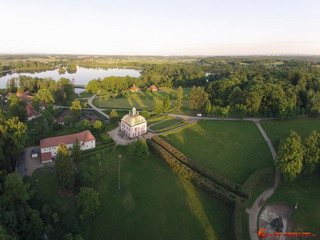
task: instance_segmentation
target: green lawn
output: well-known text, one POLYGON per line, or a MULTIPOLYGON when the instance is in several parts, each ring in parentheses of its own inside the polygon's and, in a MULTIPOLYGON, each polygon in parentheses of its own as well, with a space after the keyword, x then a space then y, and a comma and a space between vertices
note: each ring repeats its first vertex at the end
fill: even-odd
POLYGON ((294 223, 298 227, 299 231, 317 233, 318 237, 320 233, 320 202, 320 174, 315 174, 306 178, 299 179, 292 183, 282 183, 275 192, 268 200, 266 204, 277 201, 281 201, 289 203, 293 208, 298 201, 298 208, 293 212, 292 219, 294 223))
POLYGON ((192 127, 185 129, 177 133, 161 136, 179 150, 184 153, 197 163, 214 171, 221 175, 226 177, 240 184, 244 183, 246 180, 256 169, 268 167, 273 167, 273 161, 269 150, 257 127, 252 122, 244 121, 216 121, 202 120, 192 127))
MULTIPOLYGON (((94 99, 93 103, 97 106, 103 108, 124 108, 129 109, 135 106, 138 110, 145 109, 152 110, 154 105, 153 97, 161 100, 165 96, 169 95, 171 102, 171 107, 173 107, 175 103, 176 95, 176 89, 166 89, 158 92, 149 92, 129 93, 124 96, 118 97, 101 97, 94 99)), ((185 98, 183 102, 183 107, 188 109, 188 103, 187 98, 188 94, 185 94, 185 98)), ((184 90, 189 93, 190 92, 189 88, 184 90)))
MULTIPOLYGON (((101 206, 94 218, 89 220, 84 225, 82 236, 86 239, 98 240, 111 239, 117 240, 146 239, 164 239, 168 240, 183 239, 232 239, 232 209, 216 201, 200 190, 196 189, 189 181, 182 179, 177 175, 160 159, 151 153, 146 163, 139 164, 128 158, 127 148, 120 146, 116 146, 95 157, 87 157, 78 165, 79 169, 83 167, 94 169, 97 178, 93 186, 100 194, 101 206), (118 157, 121 153, 121 191, 118 191, 118 157)), ((40 187, 41 193, 53 202, 61 202, 61 197, 56 197, 55 184, 51 182, 36 182, 40 187)), ((66 197, 66 201, 73 202, 66 197)))
POLYGON ((150 127, 151 130, 159 130, 172 126, 172 125, 180 123, 182 121, 179 119, 169 119, 164 121, 163 121, 156 124, 150 127))
POLYGON ((320 132, 320 118, 301 118, 299 119, 295 119, 283 121, 269 120, 261 121, 261 125, 265 130, 273 143, 274 144, 276 144, 279 140, 284 138, 289 135, 290 131, 290 130, 294 130, 304 138, 308 136, 312 131, 312 130, 316 130, 320 132))
MULTIPOLYGON (((293 208, 298 201, 298 209, 293 212, 293 221, 298 227, 300 231, 308 232, 309 231, 320 234, 319 225, 320 227, 320 206, 319 202, 320 198, 320 178, 319 174, 314 174, 313 176, 300 178, 292 183, 281 183, 277 190, 267 202, 268 203, 276 201, 283 201, 292 205, 293 208)), ((320 131, 320 118, 303 118, 301 119, 296 119, 284 121, 262 121, 262 125, 271 139, 273 143, 277 143, 281 139, 285 138, 289 134, 290 130, 295 130, 304 139, 314 130, 320 131)))

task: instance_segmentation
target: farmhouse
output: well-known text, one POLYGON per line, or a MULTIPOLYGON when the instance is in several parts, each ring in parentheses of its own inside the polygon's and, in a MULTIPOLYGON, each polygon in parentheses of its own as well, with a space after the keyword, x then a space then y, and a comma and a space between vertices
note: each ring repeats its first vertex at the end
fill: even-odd
POLYGON ((137 86, 133 85, 130 89, 131 92, 138 92, 140 90, 137 86))
POLYGON ((95 147, 95 138, 90 131, 86 130, 85 131, 74 134, 48 138, 42 139, 40 142, 41 155, 41 159, 42 163, 48 162, 52 162, 52 159, 56 156, 59 144, 64 144, 68 147, 67 148, 71 150, 74 142, 77 138, 79 140, 81 147, 80 149, 83 150, 90 149, 95 147))
POLYGON ((137 112, 135 107, 133 107, 131 112, 130 110, 129 113, 130 114, 125 115, 121 120, 120 126, 120 130, 125 133, 125 134, 131 138, 133 138, 141 135, 147 132, 147 123, 144 117, 140 115, 137 112))
POLYGON ((155 92, 153 91, 158 91, 158 87, 154 85, 152 85, 149 87, 150 91, 155 92))

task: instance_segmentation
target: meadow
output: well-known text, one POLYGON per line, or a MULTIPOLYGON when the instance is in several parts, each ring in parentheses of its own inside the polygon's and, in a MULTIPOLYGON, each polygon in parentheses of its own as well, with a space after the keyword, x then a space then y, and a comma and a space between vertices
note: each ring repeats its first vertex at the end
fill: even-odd
POLYGON ((257 169, 262 168, 273 167, 273 162, 270 151, 260 133, 254 123, 247 121, 216 121, 202 120, 195 125, 173 134, 164 134, 162 138, 191 158, 194 162, 236 182, 240 184, 244 183, 251 174, 257 169))
MULTIPOLYGON (((156 92, 141 92, 127 93, 126 95, 117 97, 111 97, 101 96, 93 100, 94 105, 101 108, 129 109, 135 106, 139 111, 144 109, 148 110, 152 110, 155 103, 153 98, 161 100, 165 96, 169 96, 171 101, 171 108, 175 106, 176 94, 176 89, 165 88, 160 91, 156 92)), ((184 93, 183 108, 188 109, 188 102, 187 100, 192 88, 185 88, 184 93)))
POLYGON ((261 121, 261 124, 264 129, 267 133, 275 147, 279 141, 280 140, 288 136, 291 130, 293 130, 297 132, 302 138, 303 139, 307 137, 312 131, 312 130, 316 130, 320 133, 320 118, 299 118, 297 119, 293 119, 284 121, 274 120, 269 120, 261 121))
MULTIPOLYGON (((96 178, 93 186, 100 194, 101 206, 94 218, 88 220, 84 225, 82 234, 85 239, 103 240, 108 239, 169 239, 211 239, 232 239, 232 209, 220 203, 195 187, 188 181, 179 177, 160 159, 151 153, 146 162, 139 164, 131 159, 125 147, 118 146, 107 150, 98 156, 92 155, 87 157, 78 165, 80 170, 84 167, 94 169, 96 178), (119 155, 121 155, 121 191, 118 190, 118 173, 119 155)), ((55 205, 65 209, 72 205, 73 197, 61 195, 55 183, 54 174, 43 173, 38 170, 33 174, 33 184, 37 185, 41 193, 55 205)))

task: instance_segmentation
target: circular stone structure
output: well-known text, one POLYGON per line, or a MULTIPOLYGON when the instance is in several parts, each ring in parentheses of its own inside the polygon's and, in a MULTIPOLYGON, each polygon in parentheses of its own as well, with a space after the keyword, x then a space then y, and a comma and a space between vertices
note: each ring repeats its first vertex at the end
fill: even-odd
MULTIPOLYGON (((292 212, 293 210, 291 206, 289 204, 280 202, 274 202, 264 207, 260 213, 258 221, 258 229, 264 228, 263 229, 269 234, 273 234, 277 232, 288 232, 292 231, 291 226, 291 220, 290 222, 292 212)), ((285 237, 268 237, 268 240, 279 239, 283 240, 287 238, 285 237)))

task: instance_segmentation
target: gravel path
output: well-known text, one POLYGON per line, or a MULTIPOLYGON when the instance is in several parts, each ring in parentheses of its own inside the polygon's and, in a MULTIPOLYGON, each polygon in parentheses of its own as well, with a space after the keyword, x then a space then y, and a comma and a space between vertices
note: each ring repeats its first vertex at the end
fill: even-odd
POLYGON ((98 112, 102 115, 108 119, 110 119, 110 117, 99 108, 97 107, 92 103, 94 98, 97 96, 95 95, 91 96, 93 97, 88 98, 88 103, 92 108, 93 109, 98 112))

